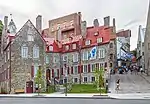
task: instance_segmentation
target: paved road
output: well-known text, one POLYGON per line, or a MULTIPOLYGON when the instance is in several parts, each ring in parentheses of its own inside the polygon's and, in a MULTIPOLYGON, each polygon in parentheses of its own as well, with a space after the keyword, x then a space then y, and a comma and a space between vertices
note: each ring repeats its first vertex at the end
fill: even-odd
POLYGON ((150 93, 150 83, 149 83, 140 75, 130 74, 131 73, 127 74, 121 74, 123 75, 119 74, 113 75, 111 76, 111 80, 110 89, 112 93, 116 93, 115 89, 116 85, 116 83, 115 83, 118 78, 120 78, 121 82, 120 83, 120 91, 119 89, 118 93, 150 93))
POLYGON ((58 98, 0 98, 0 104, 149 104, 150 100, 123 100, 107 99, 77 99, 65 98, 67 99, 63 98, 62 99, 58 98))

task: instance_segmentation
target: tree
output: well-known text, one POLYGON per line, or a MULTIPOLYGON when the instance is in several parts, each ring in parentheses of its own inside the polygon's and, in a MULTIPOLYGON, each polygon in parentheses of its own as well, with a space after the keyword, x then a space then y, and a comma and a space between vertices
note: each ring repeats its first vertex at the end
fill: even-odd
POLYGON ((0 22, 0 37, 2 35, 3 25, 1 19, 0 22))
POLYGON ((103 79, 104 73, 104 69, 102 67, 99 69, 100 68, 96 68, 94 71, 95 76, 95 80, 94 85, 96 85, 100 92, 101 94, 101 88, 104 87, 104 77, 103 79))

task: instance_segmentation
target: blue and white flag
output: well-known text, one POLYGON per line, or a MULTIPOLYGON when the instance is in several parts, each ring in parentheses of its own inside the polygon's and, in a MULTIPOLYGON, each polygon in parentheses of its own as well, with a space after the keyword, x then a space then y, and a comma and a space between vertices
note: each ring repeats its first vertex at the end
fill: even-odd
POLYGON ((97 48, 95 47, 97 46, 93 47, 91 51, 90 50, 89 58, 91 58, 95 57, 97 53, 97 48))

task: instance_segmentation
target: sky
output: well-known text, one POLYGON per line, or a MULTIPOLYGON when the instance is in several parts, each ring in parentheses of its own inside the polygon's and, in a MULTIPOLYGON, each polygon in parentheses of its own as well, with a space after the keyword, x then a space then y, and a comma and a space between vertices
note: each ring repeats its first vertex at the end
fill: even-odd
POLYGON ((10 16, 11 13, 13 18, 16 24, 18 30, 22 27, 25 22, 29 19, 35 24, 35 19, 39 14, 42 15, 43 20, 43 24, 42 25, 43 29, 48 27, 48 20, 49 20, 73 13, 77 12, 81 12, 82 14, 82 19, 87 21, 88 25, 89 26, 93 25, 93 20, 97 18, 99 21, 100 25, 103 25, 103 18, 107 16, 111 16, 111 25, 112 23, 112 18, 116 18, 116 24, 117 30, 124 29, 131 29, 132 33, 131 40, 131 50, 135 49, 136 47, 138 32, 138 26, 141 25, 145 27, 147 19, 148 6, 149 0, 0 0, 0 18, 5 15, 10 16))

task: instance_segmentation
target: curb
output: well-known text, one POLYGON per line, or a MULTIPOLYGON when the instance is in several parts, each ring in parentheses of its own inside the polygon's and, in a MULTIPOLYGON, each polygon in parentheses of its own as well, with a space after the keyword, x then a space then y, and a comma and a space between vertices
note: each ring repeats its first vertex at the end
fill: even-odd
POLYGON ((99 96, 85 97, 71 97, 67 96, 61 97, 55 97, 41 96, 0 96, 0 98, 50 98, 59 99, 57 98, 61 99, 65 99, 63 98, 69 99, 67 98, 76 99, 115 99, 117 98, 113 98, 108 96, 99 96))

